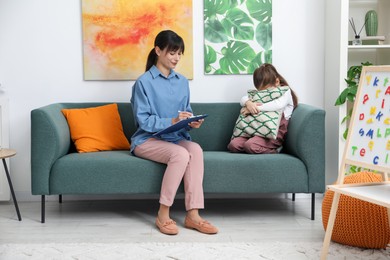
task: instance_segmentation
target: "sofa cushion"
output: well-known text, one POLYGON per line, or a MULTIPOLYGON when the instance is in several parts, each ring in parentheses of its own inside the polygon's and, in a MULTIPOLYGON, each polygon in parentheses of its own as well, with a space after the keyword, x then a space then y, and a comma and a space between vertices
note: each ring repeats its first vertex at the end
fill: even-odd
POLYGON ((204 153, 204 165, 205 171, 204 182, 204 191, 207 193, 253 193, 304 192, 308 192, 308 183, 309 177, 304 163, 296 157, 286 154, 254 154, 234 153, 219 151, 208 151, 204 153))
POLYGON ((126 194, 149 193, 147 194, 159 193, 166 165, 133 156, 129 151, 103 151, 96 153, 70 153, 58 159, 52 167, 50 180, 51 194, 126 194))
POLYGON ((89 108, 69 109, 63 109, 61 110, 67 120, 69 127, 72 141, 73 141, 78 152, 82 153, 111 150, 128 150, 130 146, 129 142, 124 134, 121 120, 118 111, 117 104, 109 104, 107 105, 89 108))
MULTIPOLYGON (((158 163, 131 155, 129 151, 104 151, 97 153, 73 153, 65 155, 56 161, 52 168, 50 182, 50 194, 135 194, 140 193, 159 194, 163 176, 166 168, 165 164, 158 163)), ((286 154, 266 154, 258 155, 206 151, 204 154, 205 172, 203 184, 205 193, 246 193, 297 192, 308 192, 308 176, 304 163, 297 158, 286 154)), ((183 193, 183 188, 179 187, 178 193, 183 193)))

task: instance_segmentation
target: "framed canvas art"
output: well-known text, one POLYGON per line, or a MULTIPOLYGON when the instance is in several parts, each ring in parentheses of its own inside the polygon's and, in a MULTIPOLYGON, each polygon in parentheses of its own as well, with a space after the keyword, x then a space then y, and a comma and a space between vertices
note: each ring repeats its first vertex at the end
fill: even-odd
POLYGON ((264 63, 272 63, 272 0, 204 0, 204 70, 205 74, 252 74, 255 69, 264 63))
POLYGON ((168 29, 172 30, 182 37, 185 43, 185 52, 176 70, 191 80, 193 76, 192 4, 192 0, 150 0, 146 1, 130 0, 125 1, 117 0, 82 0, 82 23, 84 80, 136 80, 145 70, 147 56, 153 47, 155 37, 160 31, 168 29))

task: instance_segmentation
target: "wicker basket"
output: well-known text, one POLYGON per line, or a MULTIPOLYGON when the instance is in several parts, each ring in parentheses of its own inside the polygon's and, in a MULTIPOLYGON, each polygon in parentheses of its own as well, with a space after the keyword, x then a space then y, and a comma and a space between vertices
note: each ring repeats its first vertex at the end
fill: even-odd
MULTIPOLYGON (((387 208, 344 195, 341 194, 331 239, 335 242, 343 244, 357 247, 379 249, 385 249, 390 240, 390 231, 388 219, 387 208)), ((378 182, 382 181, 382 175, 369 172, 360 172, 358 173, 349 175, 345 177, 344 182, 345 184, 356 183, 361 183, 378 182)), ((326 231, 334 193, 333 191, 326 191, 322 205, 322 214, 323 226, 326 231)))

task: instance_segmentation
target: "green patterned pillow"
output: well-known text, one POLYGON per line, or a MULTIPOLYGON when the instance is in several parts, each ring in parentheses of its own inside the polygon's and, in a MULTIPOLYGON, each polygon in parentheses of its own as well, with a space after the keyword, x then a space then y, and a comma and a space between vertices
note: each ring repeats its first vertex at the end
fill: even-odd
MULTIPOLYGON (((241 136, 246 137, 260 136, 271 139, 276 139, 278 133, 280 122, 282 115, 282 111, 262 111, 255 115, 245 115, 241 113, 240 114, 235 124, 235 127, 233 133, 232 138, 241 136)), ((283 86, 279 87, 273 87, 258 91, 259 90, 248 90, 248 95, 252 102, 257 103, 261 103, 263 104, 274 100, 282 96, 289 88, 288 86, 283 86)))

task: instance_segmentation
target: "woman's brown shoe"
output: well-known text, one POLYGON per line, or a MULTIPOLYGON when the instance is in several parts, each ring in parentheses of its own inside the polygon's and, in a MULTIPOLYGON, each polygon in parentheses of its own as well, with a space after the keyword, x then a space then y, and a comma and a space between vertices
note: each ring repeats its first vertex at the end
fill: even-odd
POLYGON ((178 234, 179 231, 175 221, 174 221, 171 219, 170 219, 164 223, 161 223, 157 216, 155 224, 159 229, 161 233, 169 235, 174 235, 178 234))
POLYGON ((185 220, 184 225, 186 228, 195 229, 202 233, 209 234, 214 234, 218 233, 218 229, 207 221, 205 220, 199 221, 201 222, 196 222, 192 220, 188 217, 186 216, 185 220))

